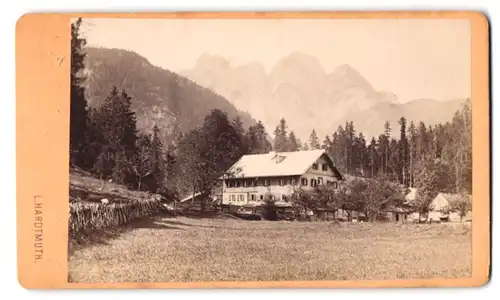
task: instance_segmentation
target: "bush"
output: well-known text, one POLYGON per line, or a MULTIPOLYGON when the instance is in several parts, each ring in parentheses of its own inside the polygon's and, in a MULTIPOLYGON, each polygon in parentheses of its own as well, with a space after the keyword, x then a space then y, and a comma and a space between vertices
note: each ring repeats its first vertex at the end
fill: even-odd
POLYGON ((274 221, 278 219, 277 210, 277 208, 274 200, 266 199, 263 205, 263 214, 262 216, 264 219, 274 221))

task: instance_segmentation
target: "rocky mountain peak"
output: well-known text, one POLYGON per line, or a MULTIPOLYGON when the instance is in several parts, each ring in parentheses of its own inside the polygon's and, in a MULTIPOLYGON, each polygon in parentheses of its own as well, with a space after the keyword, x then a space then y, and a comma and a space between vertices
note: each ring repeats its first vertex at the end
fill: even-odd
POLYGON ((229 60, 221 56, 208 53, 203 53, 197 60, 195 65, 195 69, 199 70, 224 69, 229 69, 230 65, 229 60))

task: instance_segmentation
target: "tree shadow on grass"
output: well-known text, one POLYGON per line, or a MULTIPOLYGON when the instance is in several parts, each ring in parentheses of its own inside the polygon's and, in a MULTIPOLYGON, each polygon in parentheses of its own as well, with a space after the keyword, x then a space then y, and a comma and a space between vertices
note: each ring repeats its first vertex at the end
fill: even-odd
POLYGON ((202 228, 215 229, 223 229, 242 230, 249 230, 246 228, 235 228, 223 226, 204 225, 190 224, 178 221, 171 220, 167 220, 163 219, 164 220, 158 221, 158 223, 162 223, 166 225, 174 225, 190 227, 202 228))
POLYGON ((169 225, 177 225, 190 226, 187 224, 185 224, 181 222, 171 222, 165 221, 161 219, 153 217, 149 217, 136 221, 132 222, 125 226, 128 230, 145 228, 152 229, 162 229, 179 230, 183 230, 185 229, 179 227, 171 226, 169 225))
POLYGON ((69 237, 68 244, 68 254, 70 255, 76 251, 93 245, 109 245, 112 240, 117 238, 122 234, 138 229, 145 228, 153 229, 176 230, 183 230, 183 228, 172 226, 169 224, 162 221, 158 217, 151 216, 139 220, 133 221, 123 226, 107 228, 102 230, 85 232, 81 232, 69 237))
POLYGON ((178 221, 170 220, 166 220, 164 219, 160 221, 162 224, 177 225, 191 227, 199 227, 196 225, 190 224, 178 221))
POLYGON ((181 211, 177 212, 177 216, 181 216, 186 218, 199 220, 202 219, 242 219, 227 213, 210 211, 205 211, 205 212, 194 210, 183 210, 185 211, 181 211))
POLYGON ((125 231, 124 228, 108 228, 103 230, 88 232, 80 232, 69 237, 68 242, 68 254, 71 255, 76 251, 94 245, 109 245, 109 241, 116 238, 125 231))

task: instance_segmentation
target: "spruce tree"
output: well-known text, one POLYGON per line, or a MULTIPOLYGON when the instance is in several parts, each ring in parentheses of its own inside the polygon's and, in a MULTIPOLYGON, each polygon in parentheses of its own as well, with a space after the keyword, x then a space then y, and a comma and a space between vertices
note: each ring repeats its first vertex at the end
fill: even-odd
POLYGON ((365 169, 367 157, 366 152, 366 140, 362 132, 360 132, 357 137, 355 137, 353 148, 353 160, 354 170, 357 172, 355 173, 359 173, 363 176, 365 176, 365 169))
POLYGON ((280 121, 280 123, 276 128, 274 132, 275 137, 274 142, 274 150, 277 152, 283 152, 287 151, 287 142, 288 144, 287 137, 287 128, 286 121, 283 117, 280 121))
POLYGON ((166 183, 167 193, 171 195, 175 199, 177 199, 180 189, 180 183, 181 185, 180 176, 180 172, 179 163, 177 157, 176 147, 173 143, 168 149, 166 156, 166 183))
POLYGON ((71 25, 71 53, 70 86, 70 163, 81 167, 85 167, 85 159, 87 140, 87 124, 88 120, 87 109, 87 102, 85 96, 85 89, 84 87, 85 77, 83 73, 85 66, 84 64, 85 56, 84 48, 86 44, 86 40, 80 34, 81 18, 71 25))
POLYGON ((422 161, 426 159, 427 157, 427 152, 429 144, 429 135, 428 130, 424 122, 420 122, 418 128, 418 137, 416 146, 416 150, 419 160, 422 161))
POLYGON ((331 150, 332 146, 332 142, 329 136, 327 135, 326 135, 324 140, 323 141, 321 148, 327 150, 328 153, 331 150))
MULTIPOLYGON (((137 140, 137 153, 134 160, 132 164, 132 168, 137 178, 137 188, 140 192, 144 187, 144 179, 146 179, 152 175, 154 170, 154 155, 151 140, 151 136, 148 134, 140 134, 137 140)), ((148 186, 147 182, 145 186, 148 186)))
POLYGON ((287 141, 288 142, 287 151, 298 151, 300 147, 300 144, 296 137, 294 132, 292 130, 289 134, 287 141))
POLYGON ((100 154, 94 167, 96 173, 103 177, 112 176, 115 182, 124 184, 135 185, 136 179, 132 167, 137 151, 137 134, 135 113, 131 109, 131 99, 124 90, 120 95, 115 85, 101 107, 97 112, 95 122, 101 136, 100 154))
POLYGON ((408 140, 409 148, 409 163, 408 161, 409 169, 409 186, 412 187, 414 183, 414 176, 415 168, 414 168, 416 161, 417 155, 416 155, 417 133, 415 125, 413 121, 411 121, 408 130, 409 142, 408 140))
POLYGON ((368 145, 369 159, 370 177, 373 179, 378 172, 378 161, 379 161, 377 157, 377 144, 375 138, 372 138, 372 139, 369 146, 368 145))
POLYGON ((123 128, 123 133, 122 140, 126 153, 128 159, 134 156, 136 152, 136 148, 137 134, 138 133, 137 126, 137 121, 135 113, 131 110, 131 97, 123 90, 121 94, 121 100, 119 103, 122 105, 118 108, 121 109, 122 114, 118 116, 120 116, 123 128))
POLYGON ((392 130, 389 122, 387 120, 384 125, 384 137, 385 137, 383 145, 384 149, 383 148, 384 154, 384 170, 386 175, 389 174, 389 166, 390 162, 389 162, 391 155, 390 151, 391 147, 390 145, 391 137, 391 132, 392 130))
POLYGON ((243 128, 243 123, 240 116, 238 116, 233 120, 232 125, 239 137, 239 142, 238 142, 241 148, 241 155, 245 154, 249 152, 250 143, 247 139, 246 133, 244 127, 243 128))
POLYGON ((153 128, 153 134, 151 144, 151 148, 153 163, 152 174, 153 180, 152 184, 151 191, 158 192, 167 186, 165 181, 166 175, 166 163, 165 158, 164 147, 161 141, 160 136, 161 136, 159 128, 155 125, 153 128))
POLYGON ((201 140, 200 128, 197 128, 181 136, 178 142, 178 148, 176 160, 177 163, 176 170, 178 170, 178 182, 180 183, 178 190, 181 195, 191 194, 193 197, 200 189, 200 181, 202 166, 202 162, 200 156, 199 144, 201 140))
POLYGON ((339 126, 337 130, 337 135, 333 137, 335 142, 333 151, 334 155, 337 159, 337 167, 345 173, 348 173, 348 137, 346 131, 343 126, 339 126))
POLYGON ((406 131, 407 121, 405 117, 400 117, 399 123, 401 127, 400 131, 399 148, 399 162, 398 171, 400 174, 400 182, 407 187, 409 178, 408 174, 409 162, 408 164, 409 148, 408 141, 406 135, 406 131))
POLYGON ((355 133, 354 124, 351 120, 350 122, 346 122, 345 129, 346 136, 345 151, 345 156, 347 171, 348 172, 352 174, 355 172, 354 164, 354 160, 353 159, 355 155, 355 150, 354 146, 355 142, 355 133))
POLYGON ((272 144, 268 141, 264 126, 261 121, 258 121, 257 124, 250 126, 247 131, 245 140, 247 144, 247 153, 254 154, 260 154, 269 152, 272 148, 272 144))
POLYGON ((341 168, 341 162, 342 158, 340 155, 341 152, 339 151, 340 147, 339 129, 332 134, 331 144, 331 148, 327 151, 331 156, 335 165, 339 169, 343 170, 343 168, 341 168))
POLYGON ((92 117, 96 130, 99 134, 99 141, 97 145, 99 153, 93 168, 93 171, 101 178, 107 178, 112 174, 115 163, 115 155, 118 151, 119 141, 116 140, 117 134, 114 130, 113 119, 114 121, 113 108, 119 97, 117 88, 114 86, 100 108, 96 110, 92 117))
MULTIPOLYGON (((199 177, 199 190, 208 195, 213 189, 217 183, 219 178, 224 175, 227 170, 241 157, 243 145, 240 142, 240 137, 238 133, 229 121, 226 114, 218 109, 215 109, 205 118, 203 126, 199 130, 197 146, 198 150, 199 164, 197 164, 199 177)), ((205 207, 205 203, 202 201, 202 211, 205 207)))
POLYGON ((310 149, 314 150, 315 149, 320 149, 321 147, 319 143, 318 137, 315 130, 313 129, 309 137, 309 143, 310 149))

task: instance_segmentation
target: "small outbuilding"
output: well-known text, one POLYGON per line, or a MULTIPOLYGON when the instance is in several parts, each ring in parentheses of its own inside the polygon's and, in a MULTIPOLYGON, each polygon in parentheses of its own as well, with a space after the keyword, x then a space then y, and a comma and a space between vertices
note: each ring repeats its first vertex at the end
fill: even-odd
POLYGON ((401 204, 403 205, 395 206, 391 206, 385 209, 387 220, 391 222, 398 223, 406 223, 412 220, 412 215, 413 211, 410 205, 406 204, 401 204))
POLYGON ((184 209, 188 208, 196 210, 201 210, 204 205, 207 211, 208 210, 212 208, 212 206, 216 205, 218 200, 217 197, 204 194, 205 193, 198 192, 193 195, 194 194, 191 194, 183 198, 178 201, 176 207, 184 209))
POLYGON ((453 222, 468 221, 472 221, 472 211, 470 203, 472 202, 472 196, 470 195, 465 196, 458 194, 443 193, 439 193, 433 200, 430 205, 431 209, 429 213, 429 221, 448 221, 453 222), (456 209, 460 202, 464 203, 469 201, 469 205, 464 206, 466 209, 465 214, 461 219, 460 211, 456 209))

